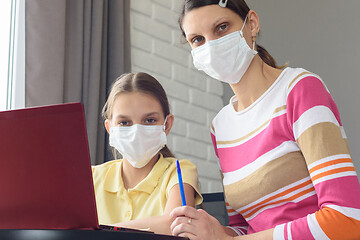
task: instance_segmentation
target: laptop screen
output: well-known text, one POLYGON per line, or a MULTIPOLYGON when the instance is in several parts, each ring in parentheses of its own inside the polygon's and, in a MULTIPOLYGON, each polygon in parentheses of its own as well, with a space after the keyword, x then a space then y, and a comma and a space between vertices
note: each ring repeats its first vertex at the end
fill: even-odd
POLYGON ((90 161, 83 106, 79 103, 64 104, 0 112, 0 229, 96 229, 98 224, 90 161))

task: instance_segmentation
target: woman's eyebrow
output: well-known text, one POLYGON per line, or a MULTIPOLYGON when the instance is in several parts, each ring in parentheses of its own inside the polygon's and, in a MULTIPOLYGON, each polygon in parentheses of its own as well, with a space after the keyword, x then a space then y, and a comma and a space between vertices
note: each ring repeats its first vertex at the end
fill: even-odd
POLYGON ((228 17, 224 16, 226 17, 221 17, 215 21, 214 20, 213 27, 215 27, 220 23, 224 21, 228 21, 229 19, 229 17, 228 17))
MULTIPOLYGON (((212 25, 213 28, 217 26, 220 23, 224 21, 228 21, 229 19, 229 17, 225 16, 226 17, 221 17, 213 22, 212 25)), ((186 39, 190 39, 195 36, 200 35, 196 33, 191 33, 186 35, 186 39)))

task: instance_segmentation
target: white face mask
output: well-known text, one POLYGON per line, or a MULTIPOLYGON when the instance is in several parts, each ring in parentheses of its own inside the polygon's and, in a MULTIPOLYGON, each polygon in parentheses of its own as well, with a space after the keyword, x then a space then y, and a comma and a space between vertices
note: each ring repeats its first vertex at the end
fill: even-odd
POLYGON ((110 130, 109 145, 113 147, 122 154, 131 165, 136 168, 141 168, 148 164, 154 156, 166 145, 167 141, 165 132, 165 128, 166 118, 164 125, 143 125, 137 124, 130 126, 119 126, 111 127, 110 130))
POLYGON ((203 45, 191 51, 193 58, 193 63, 196 68, 203 71, 211 77, 224 82, 232 84, 238 83, 247 70, 252 60, 257 53, 255 49, 255 42, 253 42, 253 50, 249 47, 243 35, 242 31, 245 25, 247 17, 246 16, 242 29, 215 40, 209 41, 203 45))

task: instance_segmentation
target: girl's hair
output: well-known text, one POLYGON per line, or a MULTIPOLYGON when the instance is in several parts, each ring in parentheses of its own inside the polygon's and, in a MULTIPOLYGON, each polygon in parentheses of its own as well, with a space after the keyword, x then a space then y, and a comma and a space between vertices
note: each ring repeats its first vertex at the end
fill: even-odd
MULTIPOLYGON (((194 9, 208 5, 218 4, 220 0, 184 0, 184 1, 180 15, 178 21, 178 23, 182 32, 183 37, 186 37, 185 33, 182 27, 182 24, 184 16, 189 12, 194 9)), ((226 7, 238 14, 244 21, 250 9, 244 0, 228 0, 226 7)), ((275 68, 281 69, 285 67, 286 65, 282 66, 278 66, 275 60, 269 53, 265 48, 257 44, 256 45, 256 49, 261 59, 267 64, 275 68)))
MULTIPOLYGON (((159 101, 161 105, 164 116, 165 117, 170 113, 169 102, 166 94, 163 88, 159 82, 153 77, 146 73, 141 72, 137 73, 126 73, 117 78, 115 82, 113 83, 107 100, 102 110, 102 115, 104 120, 112 118, 112 113, 113 105, 115 100, 120 94, 134 92, 139 92, 149 94, 159 101)), ((174 157, 173 153, 169 149, 166 145, 159 151, 165 157, 174 157)), ((114 152, 115 159, 116 157, 116 149, 114 152)))

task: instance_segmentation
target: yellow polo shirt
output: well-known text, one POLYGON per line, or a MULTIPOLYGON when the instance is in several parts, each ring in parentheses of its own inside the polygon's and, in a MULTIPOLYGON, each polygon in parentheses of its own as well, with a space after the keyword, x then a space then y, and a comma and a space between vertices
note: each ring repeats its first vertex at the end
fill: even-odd
MULTIPOLYGON (((122 160, 115 160, 99 165, 92 167, 93 176, 98 216, 100 224, 110 224, 128 221, 146 217, 163 215, 170 190, 178 181, 176 165, 176 158, 164 158, 160 153, 160 157, 146 178, 141 181, 138 185, 131 189, 126 190, 124 187, 121 172, 122 164, 122 160)), ((199 189, 197 167, 187 159, 180 160, 183 182, 192 186, 196 193, 195 205, 198 205, 203 201, 199 189)))

